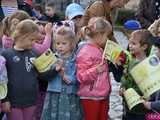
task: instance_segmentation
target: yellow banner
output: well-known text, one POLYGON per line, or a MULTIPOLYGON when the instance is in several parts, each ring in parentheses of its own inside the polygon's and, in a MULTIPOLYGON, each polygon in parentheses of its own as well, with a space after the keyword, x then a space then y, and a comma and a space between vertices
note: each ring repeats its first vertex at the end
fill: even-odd
POLYGON ((150 95, 151 95, 158 90, 160 90, 160 62, 159 58, 155 55, 151 55, 153 56, 150 56, 137 65, 131 70, 131 74, 133 77, 138 86, 146 99, 150 97, 150 95))
POLYGON ((129 109, 131 110, 132 108, 139 104, 143 102, 143 101, 136 91, 132 88, 127 89, 124 93, 124 96, 129 109))
POLYGON ((46 52, 45 52, 40 56, 34 60, 32 61, 35 66, 39 72, 44 72, 50 69, 50 68, 57 60, 57 58, 49 48, 46 52))
POLYGON ((122 48, 120 45, 112 41, 108 40, 107 40, 105 48, 103 55, 104 58, 109 60, 110 61, 115 64, 119 57, 123 49, 122 48))

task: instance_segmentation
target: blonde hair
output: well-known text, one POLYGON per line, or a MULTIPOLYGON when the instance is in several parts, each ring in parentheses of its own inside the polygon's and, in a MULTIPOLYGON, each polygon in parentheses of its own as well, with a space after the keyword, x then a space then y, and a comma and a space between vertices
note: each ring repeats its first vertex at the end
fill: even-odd
POLYGON ((5 17, 3 21, 3 34, 8 35, 8 36, 12 34, 11 31, 11 27, 13 20, 16 22, 17 25, 20 21, 27 19, 31 18, 30 17, 29 14, 24 11, 20 10, 19 10, 15 12, 10 16, 6 17, 5 17))
POLYGON ((77 39, 75 35, 71 29, 67 27, 63 26, 61 27, 57 30, 57 31, 55 35, 55 40, 57 37, 57 35, 63 36, 66 40, 70 42, 73 48, 75 47, 77 43, 77 39))
POLYGON ((22 21, 17 25, 15 30, 12 35, 13 39, 15 42, 19 40, 25 40, 27 39, 22 39, 28 37, 32 34, 39 32, 39 30, 38 25, 37 25, 31 20, 24 20, 22 21))
POLYGON ((83 30, 86 35, 92 38, 93 37, 96 35, 98 34, 96 33, 102 33, 102 34, 106 32, 106 31, 111 32, 112 30, 112 25, 106 20, 101 17, 94 17, 90 19, 87 26, 84 28, 83 29, 85 30, 83 30))
POLYGON ((158 37, 158 30, 160 27, 160 19, 156 20, 155 20, 153 24, 150 25, 148 29, 151 33, 152 35, 156 37, 157 35, 158 37))

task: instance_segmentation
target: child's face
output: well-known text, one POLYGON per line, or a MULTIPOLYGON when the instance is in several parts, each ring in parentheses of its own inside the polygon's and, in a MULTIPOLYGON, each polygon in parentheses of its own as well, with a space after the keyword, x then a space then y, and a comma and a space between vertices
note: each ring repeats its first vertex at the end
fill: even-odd
POLYGON ((78 26, 78 28, 82 27, 83 22, 82 19, 82 17, 84 16, 81 15, 77 16, 72 19, 74 22, 77 28, 78 26))
POLYGON ((52 17, 54 16, 55 12, 55 8, 50 7, 46 6, 45 11, 46 15, 52 17))
POLYGON ((143 48, 140 43, 140 37, 141 39, 140 35, 133 32, 131 35, 131 36, 129 40, 129 50, 131 54, 135 55, 140 53, 140 52, 144 51, 143 48))
POLYGON ((58 52, 59 53, 63 56, 65 57, 66 56, 67 57, 68 55, 69 57, 72 52, 72 45, 70 41, 68 39, 67 41, 65 37, 61 35, 57 35, 56 38, 55 42, 56 48, 56 49, 58 52))
POLYGON ((11 35, 12 33, 12 31, 13 33, 17 25, 20 21, 17 19, 15 18, 11 20, 10 29, 11 34, 10 32, 11 35))
POLYGON ((102 34, 100 32, 98 36, 97 34, 98 40, 97 38, 97 43, 101 48, 105 48, 106 43, 108 36, 109 33, 106 31, 106 32, 102 34))

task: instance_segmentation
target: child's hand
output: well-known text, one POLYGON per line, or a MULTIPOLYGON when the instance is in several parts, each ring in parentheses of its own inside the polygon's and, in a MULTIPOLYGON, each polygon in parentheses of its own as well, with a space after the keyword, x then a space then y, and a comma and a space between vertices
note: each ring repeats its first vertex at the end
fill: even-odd
POLYGON ((146 109, 151 110, 151 102, 146 101, 144 100, 143 104, 146 109))
POLYGON ((119 94, 120 96, 124 96, 125 88, 120 88, 119 90, 119 94))
POLYGON ((71 82, 71 81, 68 77, 64 75, 63 77, 63 81, 67 84, 70 84, 71 82))
POLYGON ((63 63, 63 60, 59 59, 56 64, 56 71, 59 71, 57 72, 61 71, 63 63))
POLYGON ((5 103, 1 103, 2 111, 6 113, 11 112, 11 107, 10 102, 3 102, 5 103))
POLYGON ((104 64, 105 63, 100 63, 100 64, 96 66, 96 70, 98 74, 100 73, 104 73, 102 72, 106 71, 106 68, 104 64))
POLYGON ((46 34, 51 35, 52 33, 52 23, 47 23, 45 27, 45 30, 46 34))

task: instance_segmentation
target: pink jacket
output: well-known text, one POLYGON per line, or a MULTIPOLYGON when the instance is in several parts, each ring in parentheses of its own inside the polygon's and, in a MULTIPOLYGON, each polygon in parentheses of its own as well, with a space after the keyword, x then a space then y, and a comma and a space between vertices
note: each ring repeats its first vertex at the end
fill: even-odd
MULTIPOLYGON (((40 54, 47 50, 49 47, 50 49, 51 43, 51 36, 50 35, 46 35, 42 43, 35 43, 33 47, 36 51, 40 54)), ((8 36, 4 35, 3 34, 2 41, 3 48, 12 48, 13 44, 13 39, 12 41, 11 37, 6 37, 8 36)))
POLYGON ((106 71, 105 71, 102 73, 97 73, 97 71, 96 66, 100 64, 102 62, 102 58, 103 50, 97 46, 96 46, 92 44, 87 44, 83 46, 78 53, 76 61, 77 69, 77 78, 80 83, 80 88, 79 86, 78 94, 79 96, 88 97, 109 97, 109 95, 111 91, 110 79, 109 77, 108 66, 105 62, 103 65, 106 71))

